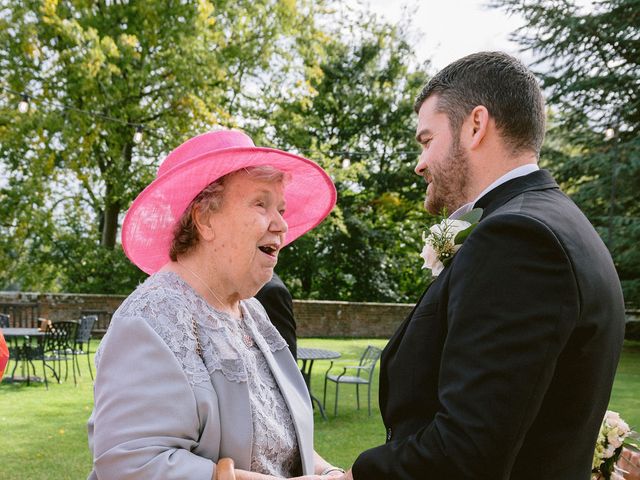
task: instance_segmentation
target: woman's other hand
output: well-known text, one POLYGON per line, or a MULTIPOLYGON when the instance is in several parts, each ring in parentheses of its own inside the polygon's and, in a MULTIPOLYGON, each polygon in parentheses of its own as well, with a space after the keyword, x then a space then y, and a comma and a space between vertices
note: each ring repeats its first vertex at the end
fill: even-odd
POLYGON ((625 480, 640 480, 640 452, 636 451, 626 448, 624 448, 618 461, 617 466, 621 469, 625 471, 624 476, 625 480))

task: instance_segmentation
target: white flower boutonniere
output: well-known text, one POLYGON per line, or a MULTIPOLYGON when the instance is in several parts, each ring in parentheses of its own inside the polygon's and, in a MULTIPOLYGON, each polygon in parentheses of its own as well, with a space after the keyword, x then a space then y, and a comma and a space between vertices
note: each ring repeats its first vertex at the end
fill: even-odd
POLYGON ((446 219, 439 223, 430 227, 428 232, 423 233, 424 246, 420 255, 424 260, 423 268, 430 269, 433 277, 437 277, 451 261, 465 240, 477 225, 482 215, 483 210, 479 207, 468 212, 459 219, 454 220, 450 219, 446 219))

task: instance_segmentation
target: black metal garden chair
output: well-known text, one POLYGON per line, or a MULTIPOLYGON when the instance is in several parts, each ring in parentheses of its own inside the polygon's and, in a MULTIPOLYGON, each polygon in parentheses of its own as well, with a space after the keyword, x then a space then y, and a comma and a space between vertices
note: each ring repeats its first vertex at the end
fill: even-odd
POLYGON ((339 388, 340 384, 355 384, 356 388, 357 408, 360 409, 359 390, 360 385, 367 385, 368 391, 368 407, 369 417, 371 414, 371 386, 376 363, 380 357, 382 352, 379 348, 369 345, 362 354, 358 365, 350 365, 344 366, 342 371, 339 375, 329 374, 333 367, 334 362, 332 361, 329 368, 325 373, 324 394, 323 402, 326 408, 326 401, 327 385, 329 381, 336 383, 334 415, 337 415, 337 411, 339 388), (353 371, 354 375, 347 375, 347 371, 353 371))
MULTIPOLYGON (((45 334, 41 341, 36 344, 25 344, 26 354, 29 362, 33 367, 35 375, 34 361, 42 361, 45 385, 48 389, 47 369, 49 369, 58 383, 61 383, 62 371, 62 363, 64 360, 65 366, 65 381, 68 376, 68 362, 71 358, 73 368, 73 351, 74 343, 78 326, 78 322, 74 321, 61 321, 51 323, 46 325, 45 334)), ((77 385, 77 381, 75 373, 75 367, 73 371, 74 384, 77 385)))
POLYGON ((81 318, 79 324, 75 338, 73 349, 74 368, 77 368, 78 375, 81 376, 78 356, 83 355, 87 356, 88 365, 92 381, 94 378, 91 364, 90 343, 92 336, 92 331, 97 320, 97 315, 86 315, 81 318))

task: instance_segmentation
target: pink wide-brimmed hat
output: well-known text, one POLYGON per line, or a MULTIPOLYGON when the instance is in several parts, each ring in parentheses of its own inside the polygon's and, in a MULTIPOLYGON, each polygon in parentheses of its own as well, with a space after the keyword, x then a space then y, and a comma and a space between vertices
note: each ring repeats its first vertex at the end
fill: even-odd
POLYGON ((288 225, 285 241, 286 245, 316 226, 329 214, 336 202, 336 190, 328 174, 318 165, 312 161, 296 155, 270 148, 256 147, 250 137, 238 130, 221 130, 206 133, 190 139, 171 152, 159 167, 156 179, 145 188, 133 202, 126 215, 122 230, 122 244, 127 257, 144 272, 151 274, 159 270, 169 259, 169 252, 175 225, 193 199, 209 184, 227 174, 243 168, 254 166, 270 166, 287 173, 290 178, 285 187, 286 210, 284 217, 288 225))

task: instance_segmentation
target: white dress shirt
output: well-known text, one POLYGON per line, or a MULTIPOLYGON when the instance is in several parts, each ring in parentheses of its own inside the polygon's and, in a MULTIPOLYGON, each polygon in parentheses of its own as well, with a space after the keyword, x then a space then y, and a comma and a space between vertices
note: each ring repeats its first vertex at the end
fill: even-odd
POLYGON ((526 164, 513 169, 497 179, 486 188, 472 201, 460 207, 447 218, 454 219, 458 219, 465 214, 470 211, 475 203, 486 194, 500 185, 512 179, 527 175, 535 171, 539 170, 539 166, 536 164, 526 164))

